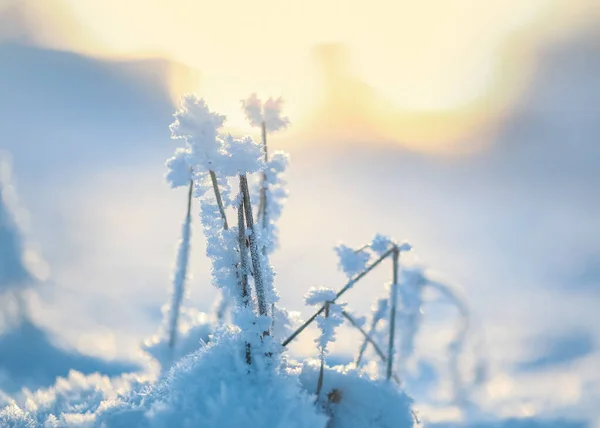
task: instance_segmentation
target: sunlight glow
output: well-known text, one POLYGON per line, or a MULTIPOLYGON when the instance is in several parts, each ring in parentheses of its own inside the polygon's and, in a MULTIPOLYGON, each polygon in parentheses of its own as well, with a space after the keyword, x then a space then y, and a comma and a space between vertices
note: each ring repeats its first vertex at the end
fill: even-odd
POLYGON ((528 76, 531 51, 561 31, 574 27, 593 4, 588 0, 496 0, 408 1, 386 0, 359 1, 307 0, 301 2, 224 0, 216 2, 189 0, 158 1, 138 0, 47 0, 43 11, 32 12, 53 22, 52 31, 42 29, 41 43, 94 56, 112 59, 161 57, 190 68, 192 73, 171 73, 169 87, 174 102, 183 90, 192 90, 205 97, 213 108, 228 115, 228 126, 234 129, 248 130, 237 101, 255 91, 263 96, 282 95, 288 100, 286 112, 306 135, 335 135, 334 139, 365 138, 399 142, 409 147, 432 152, 465 150, 464 144, 473 148, 479 130, 493 125, 511 105, 528 76), (343 63, 331 64, 340 56, 343 63))

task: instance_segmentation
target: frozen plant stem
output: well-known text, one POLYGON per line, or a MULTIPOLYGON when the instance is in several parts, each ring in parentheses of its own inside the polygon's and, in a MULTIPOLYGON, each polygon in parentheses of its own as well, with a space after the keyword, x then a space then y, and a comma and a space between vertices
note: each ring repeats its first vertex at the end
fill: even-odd
POLYGON ((240 190, 242 193, 244 212, 246 220, 246 225, 249 232, 249 240, 253 271, 259 314, 262 315, 268 315, 268 311, 265 293, 263 274, 261 263, 261 255, 254 228, 253 216, 248 186, 247 178, 245 174, 240 174, 240 190))
POLYGON ((381 314, 376 313, 372 321, 369 331, 366 335, 360 347, 356 362, 356 367, 359 367, 367 347, 367 343, 374 343, 372 336, 375 331, 377 325, 381 319, 381 314))
POLYGON ((227 230, 229 229, 221 194, 219 189, 216 175, 213 170, 209 170, 209 172, 218 207, 222 218, 224 223, 224 229, 227 230))
POLYGON ((394 244, 392 257, 393 259, 393 279, 391 287, 390 306, 390 326, 389 333, 388 352, 387 363, 386 378, 389 382, 392 376, 392 370, 394 354, 394 346, 395 330, 396 316, 398 277, 398 270, 399 248, 394 244))
POLYGON ((179 318, 184 292, 189 256, 189 238, 191 223, 191 206, 193 187, 193 180, 190 180, 188 194, 187 209, 182 239, 181 246, 179 250, 177 271, 175 275, 174 282, 173 299, 170 316, 171 316, 169 336, 169 348, 173 349, 175 345, 179 318))
MULTIPOLYGON (((355 277, 346 284, 336 295, 335 299, 332 300, 332 304, 333 303, 361 279, 377 266, 390 255, 394 251, 391 248, 382 255, 362 272, 355 277)), ((323 305, 318 311, 314 314, 287 339, 283 343, 282 341, 282 346, 285 347, 300 334, 303 330, 315 320, 315 318, 323 312, 325 308, 323 305)))
MULTIPOLYGON (((268 203, 267 198, 267 188, 268 184, 267 179, 267 174, 266 169, 262 174, 260 192, 260 198, 258 214, 258 219, 261 225, 262 231, 266 234, 269 221, 267 211, 268 213, 267 207, 268 203)), ((268 168, 268 157, 267 138, 266 123, 264 120, 261 125, 262 137, 264 156, 265 168, 268 168)), ((263 255, 266 255, 266 243, 263 243, 262 249, 263 255)))
MULTIPOLYGON (((345 311, 342 311, 342 315, 363 335, 365 343, 370 343, 373 347, 375 351, 382 361, 383 363, 387 363, 387 358, 384 352, 379 346, 362 327, 361 328, 351 315, 345 311)), ((400 380, 395 373, 392 376, 395 381, 400 385, 400 380)))
MULTIPOLYGON (((317 384, 316 395, 317 396, 316 400, 318 401, 320 397, 321 390, 322 390, 324 374, 325 351, 322 347, 320 358, 321 359, 320 364, 320 369, 319 376, 317 384)), ((325 312, 325 318, 329 318, 329 312, 330 302, 325 302, 324 308, 325 312)))
MULTIPOLYGON (((242 302, 243 308, 248 308, 250 301, 250 295, 248 287, 248 258, 246 240, 246 231, 244 221, 244 206, 243 199, 241 199, 238 208, 238 241, 240 253, 240 281, 242 302)), ((245 349, 246 364, 251 364, 251 353, 250 344, 246 342, 245 349)))

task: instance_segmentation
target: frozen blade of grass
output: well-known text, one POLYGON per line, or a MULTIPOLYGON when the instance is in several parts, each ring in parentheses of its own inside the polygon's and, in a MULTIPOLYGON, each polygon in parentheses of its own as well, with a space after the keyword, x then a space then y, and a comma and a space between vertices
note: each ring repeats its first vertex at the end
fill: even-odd
POLYGON ((263 273, 261 263, 261 255, 255 232, 247 178, 245 174, 240 174, 240 189, 242 193, 244 210, 246 221, 246 226, 250 233, 249 236, 250 250, 252 262, 254 280, 258 305, 259 315, 268 315, 268 309, 266 299, 264 284, 263 273))
MULTIPOLYGON (((262 174, 261 179, 260 194, 260 198, 258 214, 258 219, 261 225, 263 232, 266 232, 268 225, 269 220, 268 217, 267 204, 268 206, 267 193, 267 188, 268 184, 267 179, 267 173, 265 169, 262 174)), ((268 168, 268 155, 267 140, 266 123, 264 120, 261 125, 262 141, 263 145, 265 168, 268 168)), ((266 246, 267 245, 263 244, 262 249, 263 254, 266 254, 266 246)))
POLYGON ((190 180, 188 193, 187 208, 186 216, 182 233, 182 237, 178 255, 176 271, 174 279, 174 287, 172 300, 172 304, 170 312, 169 333, 169 348, 173 349, 175 345, 182 300, 184 295, 189 259, 190 240, 191 228, 191 206, 193 187, 193 180, 190 180))
MULTIPOLYGON (((246 239, 246 231, 244 221, 244 206, 243 199, 241 199, 238 208, 238 240, 240 255, 240 284, 241 288, 242 304, 244 307, 248 307, 250 303, 250 295, 248 287, 248 259, 246 239)), ((245 350, 245 358, 247 364, 251 364, 252 360, 251 355, 251 349, 250 344, 246 341, 245 350)))
MULTIPOLYGON (((316 401, 318 401, 320 397, 321 390, 322 390, 324 374, 325 352, 325 348, 321 348, 321 355, 320 370, 318 379, 317 383, 316 396, 317 396, 316 401)), ((325 318, 329 318, 329 308, 330 302, 326 302, 324 306, 325 310, 325 318)))
MULTIPOLYGON (((384 260, 393 252, 393 248, 388 250, 362 272, 354 278, 347 283, 336 295, 335 299, 332 300, 333 304, 341 296, 361 279, 377 266, 384 260)), ((323 312, 325 308, 323 305, 318 311, 314 314, 289 337, 282 344, 283 347, 287 346, 290 342, 296 338, 307 326, 315 320, 315 318, 323 312)))
POLYGON ((391 380, 392 374, 394 351, 395 325, 396 321, 397 292, 398 284, 398 267, 399 254, 400 252, 397 246, 393 246, 393 281, 391 286, 390 319, 388 351, 386 375, 387 380, 391 380))
POLYGON ((373 342, 372 337, 376 329, 377 325, 383 318, 385 311, 378 307, 374 312, 372 322, 367 336, 361 345, 357 358, 356 363, 355 362, 357 368, 359 367, 367 347, 369 340, 373 342))
POLYGON ((218 207, 222 218, 224 223, 224 230, 228 230, 229 228, 222 199, 220 190, 218 184, 216 175, 214 171, 210 170, 209 172, 218 207))
MULTIPOLYGON (((342 314, 350 323, 353 326, 363 335, 365 343, 370 343, 373 347, 373 348, 384 364, 387 363, 387 358, 385 354, 381 348, 370 336, 354 319, 350 314, 345 311, 342 311, 342 314)), ((393 373, 392 378, 400 385, 401 381, 396 373, 393 373)))

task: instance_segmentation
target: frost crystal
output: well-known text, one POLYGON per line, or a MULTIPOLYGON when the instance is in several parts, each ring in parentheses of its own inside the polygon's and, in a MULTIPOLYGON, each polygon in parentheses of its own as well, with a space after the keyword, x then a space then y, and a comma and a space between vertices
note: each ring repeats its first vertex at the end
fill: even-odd
POLYGON ((377 234, 374 238, 370 245, 371 250, 377 254, 382 255, 390 248, 391 240, 389 237, 379 234, 377 234))
POLYGON ((265 122, 266 130, 269 132, 275 132, 286 128, 290 123, 288 118, 282 116, 282 107, 284 102, 282 98, 280 97, 276 99, 270 98, 263 104, 256 94, 252 94, 249 98, 241 101, 242 107, 251 126, 256 127, 261 127, 263 122, 265 122))
POLYGON ((349 278, 364 271, 365 268, 370 258, 370 254, 362 250, 357 251, 343 244, 341 244, 334 248, 339 257, 339 266, 341 269, 349 278))
POLYGON ((221 144, 217 138, 219 129, 222 127, 226 117, 210 111, 205 101, 192 94, 182 96, 181 109, 174 114, 175 122, 170 125, 171 134, 173 139, 184 139, 190 147, 192 155, 199 162, 207 169, 213 169, 212 164, 218 154, 221 144))
POLYGON ((246 137, 239 139, 235 139, 229 135, 223 139, 222 161, 219 170, 223 175, 232 177, 241 174, 246 174, 256 172, 264 168, 264 164, 262 147, 250 137, 246 137))

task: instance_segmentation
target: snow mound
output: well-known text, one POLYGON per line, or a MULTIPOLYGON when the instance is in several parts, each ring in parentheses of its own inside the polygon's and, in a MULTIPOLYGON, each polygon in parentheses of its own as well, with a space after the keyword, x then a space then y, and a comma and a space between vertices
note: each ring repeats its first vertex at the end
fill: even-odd
MULTIPOLYGON (((395 384, 382 380, 373 380, 366 373, 344 366, 325 367, 321 397, 318 404, 331 419, 328 428, 410 428, 420 426, 412 409, 412 399, 402 392, 395 384)), ((311 393, 315 393, 319 375, 320 360, 314 360, 304 363, 301 368, 300 380, 305 390, 311 393)))
POLYGON ((239 331, 231 328, 223 328, 209 344, 178 362, 165 377, 132 400, 113 400, 96 413, 95 425, 104 423, 106 427, 217 427, 222 428, 247 427, 326 428, 327 417, 316 410, 312 396, 302 391, 297 378, 285 369, 267 363, 276 361, 276 357, 259 359, 250 366, 245 363, 245 344, 239 331))

